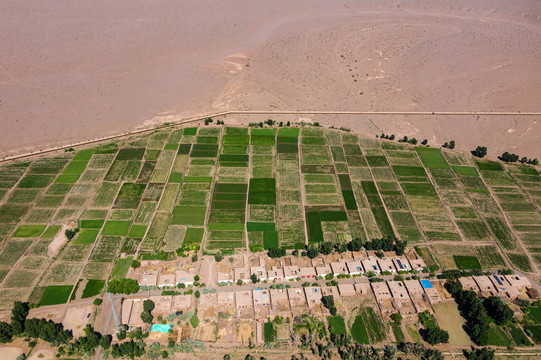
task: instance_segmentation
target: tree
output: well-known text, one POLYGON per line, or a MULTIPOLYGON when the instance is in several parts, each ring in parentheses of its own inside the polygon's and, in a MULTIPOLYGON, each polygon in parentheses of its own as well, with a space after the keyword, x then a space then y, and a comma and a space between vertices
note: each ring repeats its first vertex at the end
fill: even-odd
POLYGON ((391 318, 395 323, 399 325, 403 319, 402 315, 399 313, 393 313, 391 316, 391 318))
POLYGON ((403 241, 397 240, 396 241, 394 248, 395 251, 398 256, 400 256, 404 254, 407 245, 407 241, 403 241))
POLYGON ((320 250, 322 254, 327 255, 331 254, 334 248, 333 244, 330 242, 324 242, 321 246, 320 250))
POLYGON ((254 360, 253 356, 249 354, 246 355, 244 360, 254 360))
POLYGON ((252 283, 256 284, 256 283, 260 282, 260 280, 254 272, 252 275, 251 273, 251 279, 252 283))
POLYGON ((12 311, 11 322, 11 326, 13 330, 13 335, 17 335, 23 333, 25 329, 25 320, 28 315, 29 311, 29 307, 28 303, 24 303, 20 301, 15 301, 12 311))
POLYGON ((153 320, 153 315, 149 312, 143 311, 140 315, 140 317, 143 322, 147 324, 152 324, 153 320))
POLYGON ((218 252, 215 256, 215 261, 217 262, 221 262, 223 259, 224 258, 222 253, 223 252, 219 251, 218 252))
POLYGON ((427 145, 428 141, 429 140, 425 139, 420 143, 423 145, 427 145))
POLYGON ((348 249, 351 251, 359 251, 362 249, 363 245, 363 241, 359 238, 355 238, 349 243, 348 244, 348 249))
POLYGON ((429 344, 433 345, 441 343, 448 343, 449 341, 449 333, 446 331, 437 326, 433 326, 429 327, 423 331, 424 338, 429 344))
POLYGON ((198 260, 198 256, 199 255, 195 254, 193 255, 191 260, 193 261, 191 262, 197 262, 198 260))
POLYGON ((282 248, 269 248, 268 252, 268 256, 271 258, 277 258, 282 257, 286 255, 286 250, 282 248))
POLYGON ((125 294, 132 294, 138 292, 140 288, 136 280, 132 279, 122 278, 124 279, 114 279, 109 281, 107 288, 108 291, 114 294, 122 293, 125 294))
POLYGON ((474 349, 471 351, 463 350, 464 357, 468 360, 494 360, 495 358, 495 350, 493 349, 486 348, 482 348, 480 349, 474 349))
POLYGON ((65 235, 68 240, 72 240, 79 231, 79 228, 74 228, 76 229, 68 229, 65 231, 65 235))
POLYGON ((518 155, 509 153, 510 152, 505 152, 501 155, 501 159, 505 162, 514 162, 518 161, 519 157, 518 155))
POLYGON ((13 331, 12 327, 6 322, 1 321, 3 322, 0 322, 0 343, 8 343, 12 341, 13 331))
POLYGON ((231 356, 229 354, 225 354, 223 357, 223 360, 231 360, 231 356))
POLYGON ((194 295, 196 299, 199 299, 201 294, 200 293, 198 289, 197 291, 195 291, 194 295))
POLYGON ((99 343, 100 346, 105 350, 109 349, 109 348, 111 345, 112 340, 112 336, 110 335, 103 335, 100 340, 99 343))
POLYGON ((449 143, 449 149, 454 149, 455 147, 455 141, 453 140, 452 139, 449 143))
POLYGON ((503 298, 493 296, 489 296, 491 297, 485 299, 484 303, 483 303, 486 309, 489 316, 493 318, 497 325, 503 325, 510 321, 513 317, 514 313, 507 304, 503 298))
POLYGON ((239 287, 240 286, 243 285, 243 281, 240 279, 238 279, 236 283, 239 287))
POLYGON ((395 139, 395 135, 393 133, 391 136, 390 134, 389 140, 394 140, 395 139))
POLYGON ((150 312, 155 309, 155 305, 153 301, 149 299, 147 299, 143 301, 143 310, 146 312, 150 312))
POLYGON ((319 254, 319 249, 315 248, 311 248, 307 250, 307 256, 312 259, 313 258, 317 257, 319 254))
POLYGON ((330 311, 332 316, 336 315, 337 311, 337 310, 334 303, 334 299, 333 295, 329 295, 327 296, 323 296, 321 300, 322 304, 330 311))
POLYGON ((473 152, 473 155, 478 156, 476 157, 482 158, 486 156, 487 154, 487 149, 486 147, 478 146, 477 147, 473 152))
POLYGON ((194 277, 194 281, 199 282, 200 280, 200 279, 199 275, 195 275, 194 277))
POLYGON ((93 304, 97 306, 100 306, 102 303, 102 299, 100 298, 96 298, 95 300, 94 298, 93 304))

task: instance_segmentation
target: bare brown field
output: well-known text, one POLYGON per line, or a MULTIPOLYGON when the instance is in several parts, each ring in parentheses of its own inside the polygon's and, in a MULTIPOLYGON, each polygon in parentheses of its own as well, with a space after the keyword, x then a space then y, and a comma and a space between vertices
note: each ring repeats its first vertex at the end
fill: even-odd
MULTIPOLYGON (((213 1, 166 1, 155 3, 140 1, 97 1, 90 5, 62 0, 45 5, 36 1, 0 4, 0 31, 11 36, 1 38, 0 95, 1 157, 104 136, 196 115, 225 110, 298 110, 439 111, 540 111, 541 59, 539 55, 541 3, 533 1, 452 1, 375 2, 318 0, 314 2, 256 1, 217 2, 213 1)), ((321 123, 338 126, 346 126, 363 133, 391 132, 427 138, 432 144, 456 139, 458 147, 481 143, 492 149, 513 150, 528 156, 539 156, 540 119, 499 117, 436 121, 432 117, 382 118, 359 121, 329 117, 321 123)))

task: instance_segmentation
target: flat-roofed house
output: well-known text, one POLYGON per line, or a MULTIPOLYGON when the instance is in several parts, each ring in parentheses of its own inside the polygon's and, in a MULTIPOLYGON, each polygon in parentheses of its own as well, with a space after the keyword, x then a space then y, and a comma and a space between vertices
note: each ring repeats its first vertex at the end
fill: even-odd
POLYGON ((496 295, 498 292, 492 283, 488 276, 484 275, 480 276, 472 276, 472 277, 477 284, 480 290, 482 296, 486 297, 494 295, 496 295))
POLYGON ((323 265, 321 266, 316 267, 316 272, 317 276, 325 277, 327 275, 333 272, 330 266, 328 265, 323 265))
POLYGON ((143 272, 138 282, 140 286, 157 286, 158 278, 158 272, 156 271, 151 271, 147 272, 143 272))
POLYGON ((511 275, 504 275, 505 278, 511 285, 520 289, 531 286, 531 283, 527 277, 521 275, 513 274, 511 275))
POLYGON ((219 309, 227 311, 228 309, 232 309, 235 308, 235 292, 231 292, 227 291, 229 292, 217 292, 217 296, 218 304, 219 309))
POLYGON ((145 299, 134 299, 131 313, 129 323, 128 325, 131 327, 140 327, 144 325, 144 323, 141 318, 140 315, 143 311, 143 300, 145 299))
POLYGON ((355 261, 347 261, 346 264, 349 274, 353 276, 354 275, 358 275, 363 273, 364 271, 363 272, 362 262, 357 260, 353 260, 355 261))
POLYGON ((234 274, 235 282, 238 282, 240 279, 243 283, 247 283, 251 282, 251 275, 250 268, 246 267, 241 267, 243 268, 235 268, 234 270, 234 274))
POLYGON ((152 296, 148 298, 153 301, 155 306, 153 312, 155 314, 163 314, 167 315, 171 313, 172 301, 172 297, 170 296, 152 296))
POLYGON ((347 274, 349 273, 347 269, 347 266, 345 262, 332 262, 331 261, 330 266, 334 275, 347 274))
POLYGON ((408 257, 408 260, 410 264, 412 269, 416 271, 421 271, 426 268, 426 265, 424 261, 419 257, 418 257, 414 259, 409 259, 408 257))
POLYGON ((425 279, 421 280, 420 279, 421 286, 422 286, 427 298, 427 301, 431 303, 432 304, 440 303, 442 300, 438 292, 434 287, 430 280, 425 279))
POLYGON ((192 305, 192 296, 190 295, 176 295, 172 297, 172 311, 175 312, 180 312, 183 314, 190 310, 190 309, 192 305))
POLYGON ((372 292, 371 288, 370 283, 366 282, 368 283, 356 283, 355 286, 356 291, 360 293, 362 295, 370 295, 372 292))
POLYGON ((260 290, 253 290, 253 299, 254 305, 255 307, 270 306, 270 299, 269 290, 267 289, 262 289, 260 290))
POLYGON ((372 256, 362 258, 361 262, 366 273, 367 272, 372 272, 376 274, 380 274, 381 271, 379 266, 377 262, 377 258, 372 256))
POLYGON ((237 310, 241 309, 252 308, 253 301, 252 296, 252 292, 247 290, 242 290, 244 291, 236 291, 235 294, 235 302, 237 310))
POLYGON ((410 315, 415 313, 416 311, 408 292, 404 283, 400 281, 388 281, 387 284, 390 290, 393 297, 393 304, 398 311, 403 315, 410 315))
POLYGON ((185 284, 186 286, 193 285, 194 281, 194 274, 191 273, 187 271, 181 270, 177 270, 176 273, 176 283, 179 284, 185 284))
POLYGON ((394 256, 392 259, 392 261, 397 271, 407 271, 411 270, 411 268, 406 257, 404 256, 394 256))
POLYGON ((476 283, 472 277, 461 277, 457 279, 462 286, 462 289, 468 291, 473 291, 477 293, 478 295, 480 292, 480 290, 476 283))
POLYGON ((284 273, 282 268, 274 267, 274 266, 270 269, 272 270, 267 271, 267 280, 270 281, 277 281, 284 280, 284 273))
POLYGON ((217 283, 220 284, 231 284, 235 281, 231 272, 218 272, 217 277, 217 283))
POLYGON ((272 309, 278 311, 287 311, 290 309, 288 296, 287 291, 286 289, 270 289, 270 297, 271 301, 272 309))
POLYGON ((175 279, 175 274, 160 274, 158 280, 158 287, 172 287, 176 286, 175 279))
POLYGON ((213 308, 217 306, 217 295, 218 294, 209 292, 205 294, 203 293, 200 294, 199 303, 199 307, 204 310, 207 309, 213 308))
POLYGON ((321 292, 322 296, 327 296, 332 295, 335 299, 339 299, 340 295, 337 287, 335 286, 322 286, 321 288, 321 292))
POLYGON ((495 287, 499 293, 499 294, 508 296, 510 299, 514 299, 518 297, 520 294, 520 290, 515 287, 511 285, 503 275, 491 275, 489 277, 495 287))
POLYGON ((320 287, 305 287, 304 289, 309 309, 310 308, 314 307, 320 304, 321 304, 322 293, 320 287))
POLYGON ((254 274, 262 281, 268 280, 267 279, 267 272, 264 266, 254 266, 256 267, 251 267, 251 273, 250 275, 254 274))
POLYGON ((303 279, 312 279, 316 277, 317 276, 315 268, 311 267, 303 267, 299 268, 299 274, 302 280, 303 279))
POLYGON ((355 288, 353 284, 339 284, 338 286, 338 290, 340 294, 340 296, 345 297, 350 296, 354 296, 356 293, 355 288))
POLYGON ((396 270, 393 263, 393 262, 391 258, 384 257, 382 258, 377 260, 380 267, 380 269, 382 272, 387 271, 395 274, 396 270))
POLYGON ((430 308, 428 302, 427 304, 427 299, 424 291, 419 280, 404 280, 404 284, 413 303, 417 312, 422 312, 430 308))
POLYGON ((284 266, 284 275, 286 280, 295 279, 298 277, 300 277, 299 267, 297 266, 284 266))
POLYGON ((374 283, 370 283, 377 301, 392 300, 392 295, 388 287, 386 282, 372 282, 374 283))
POLYGON ((307 306, 306 297, 304 293, 303 288, 288 288, 287 291, 288 296, 290 305, 290 308, 293 310, 301 308, 305 308, 307 306))

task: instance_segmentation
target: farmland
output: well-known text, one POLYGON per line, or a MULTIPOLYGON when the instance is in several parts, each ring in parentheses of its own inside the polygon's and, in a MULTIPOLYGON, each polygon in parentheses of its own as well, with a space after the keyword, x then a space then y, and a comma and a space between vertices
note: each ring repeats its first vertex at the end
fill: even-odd
MULTIPOLYGON (((34 287, 45 289, 43 303, 64 301, 68 286, 75 287, 81 280, 89 280, 85 295, 95 294, 102 280, 126 275, 132 259, 175 259, 178 249, 203 254, 257 252, 279 247, 290 251, 325 242, 346 243, 355 238, 365 240, 389 236, 408 241, 409 245, 420 245, 426 262, 444 269, 495 269, 509 266, 535 275, 541 262, 538 240, 541 226, 541 180, 536 168, 484 160, 474 160, 472 156, 445 149, 422 147, 353 135, 342 131, 295 125, 291 127, 258 128, 215 126, 158 131, 88 148, 3 165, 0 169, 0 258, 1 290, 10 291, 14 289, 28 299, 34 287), (61 242, 63 233, 68 228, 80 230, 70 241, 61 242)), ((385 339, 385 328, 368 341, 362 330, 378 320, 366 311, 347 326, 356 341, 373 343, 385 339)))

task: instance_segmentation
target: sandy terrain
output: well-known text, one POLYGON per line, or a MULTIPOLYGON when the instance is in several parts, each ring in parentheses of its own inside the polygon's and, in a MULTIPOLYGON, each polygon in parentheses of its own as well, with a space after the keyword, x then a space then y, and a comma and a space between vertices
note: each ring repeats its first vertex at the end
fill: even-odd
POLYGON ((92 315, 94 308, 94 304, 86 304, 88 305, 72 306, 67 309, 66 314, 62 322, 64 326, 64 328, 72 330, 74 337, 78 337, 84 335, 84 329, 86 326, 92 319, 91 317, 87 317, 89 313, 92 315))
MULTIPOLYGON (((232 2, 168 0, 157 3, 138 0, 99 1, 88 4, 63 0, 45 4, 33 0, 25 2, 5 2, 0 5, 0 32, 10 35, 0 38, 2 53, 0 60, 0 157, 113 134, 131 129, 199 114, 224 110, 287 110, 492 111, 541 111, 541 53, 541 3, 534 0, 502 1, 411 1, 347 1, 319 0, 307 2, 244 0, 232 2)), ((396 119, 378 119, 378 126, 388 132, 422 133, 424 137, 447 142, 443 135, 452 134, 457 143, 477 142, 511 148, 519 138, 518 152, 541 156, 540 146, 534 143, 541 134, 539 119, 518 119, 503 118, 439 122, 429 118, 409 118, 396 125, 396 119)), ((364 121, 349 120, 348 126, 361 132, 371 131, 364 121)), ((323 123, 339 121, 330 116, 323 123)))
POLYGON ((3 359, 11 359, 15 360, 19 355, 23 353, 22 349, 21 349, 17 347, 0 347, 0 358, 3 359))

